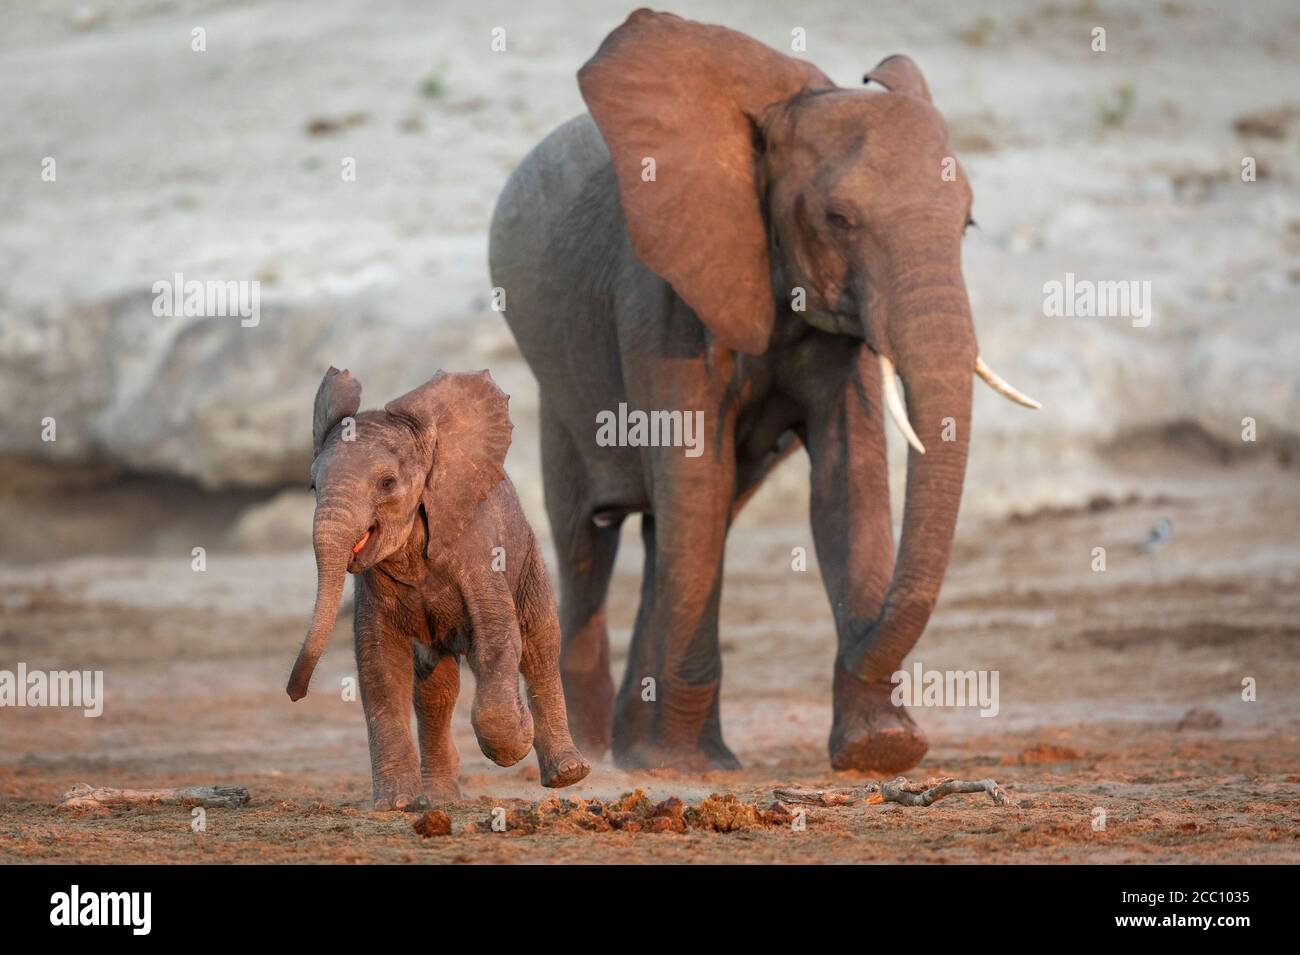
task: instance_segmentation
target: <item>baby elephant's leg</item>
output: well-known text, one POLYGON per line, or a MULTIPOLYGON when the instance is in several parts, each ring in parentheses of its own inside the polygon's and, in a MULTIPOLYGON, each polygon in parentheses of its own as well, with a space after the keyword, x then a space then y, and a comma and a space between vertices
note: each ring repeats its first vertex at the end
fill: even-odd
MULTIPOLYGON (((558 664, 561 634, 553 598, 543 571, 536 571, 528 582, 523 617, 521 621, 522 647, 521 668, 528 686, 529 703, 535 720, 535 744, 538 756, 542 785, 554 788, 569 786, 586 777, 591 769, 571 738, 562 683, 558 664)), ((533 564, 534 568, 544 567, 539 554, 533 564)))
POLYGON ((519 694, 520 640, 517 622, 512 618, 507 621, 499 621, 493 627, 476 626, 467 656, 477 684, 471 719, 482 753, 500 766, 511 766, 526 756, 533 743, 533 721, 519 694))
POLYGON ((451 731, 452 718, 459 691, 459 665, 455 656, 447 655, 432 661, 432 669, 426 669, 417 662, 414 698, 421 758, 421 776, 425 795, 434 802, 457 801, 461 795, 458 783, 459 755, 451 731))
POLYGON ((420 808, 423 802, 418 760, 411 728, 413 654, 408 638, 386 631, 369 611, 362 589, 358 587, 355 644, 361 698, 366 719, 371 754, 374 808, 382 810, 420 808))

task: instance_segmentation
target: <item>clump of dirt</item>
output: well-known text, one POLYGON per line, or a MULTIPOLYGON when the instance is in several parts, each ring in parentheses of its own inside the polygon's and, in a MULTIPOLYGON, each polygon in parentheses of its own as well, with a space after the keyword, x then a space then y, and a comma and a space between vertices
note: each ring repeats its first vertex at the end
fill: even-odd
POLYGON ((684 832, 687 826, 685 814, 686 806, 678 797, 672 796, 653 807, 649 818, 641 824, 642 830, 650 832, 684 832))
POLYGON ((693 828, 699 828, 720 832, 738 831, 758 828, 763 825, 762 814, 754 805, 740 801, 733 793, 721 794, 712 794, 690 813, 690 821, 693 828))
POLYGON ((686 810, 686 821, 689 828, 706 831, 723 832, 741 831, 790 825, 795 817, 795 810, 782 801, 775 801, 765 810, 761 810, 755 805, 741 801, 733 794, 711 794, 699 806, 686 810))
POLYGON ((672 796, 654 804, 641 788, 608 802, 592 799, 550 797, 531 807, 495 812, 485 820, 468 823, 466 833, 502 831, 530 834, 541 832, 644 832, 655 833, 697 831, 732 832, 788 824, 795 814, 779 801, 766 811, 731 794, 712 794, 697 806, 688 806, 678 797, 672 796))
POLYGON ((452 834, 452 827, 451 818, 443 811, 429 811, 421 815, 413 824, 413 829, 420 837, 425 839, 437 836, 444 836, 452 834))
POLYGON ((660 813, 661 806, 668 806, 672 799, 652 808, 643 790, 637 789, 609 802, 593 799, 549 797, 533 806, 505 811, 503 816, 497 809, 485 820, 469 823, 466 832, 484 832, 503 831, 529 834, 541 831, 576 832, 641 831, 644 822, 671 813, 660 813))

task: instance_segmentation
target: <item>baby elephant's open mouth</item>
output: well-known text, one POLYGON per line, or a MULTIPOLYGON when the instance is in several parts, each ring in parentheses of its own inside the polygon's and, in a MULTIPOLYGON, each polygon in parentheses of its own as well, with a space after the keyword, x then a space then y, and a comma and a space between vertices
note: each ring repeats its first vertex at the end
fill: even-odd
POLYGON ((363 568, 365 564, 364 555, 375 537, 377 529, 377 523, 371 525, 366 532, 352 548, 348 567, 349 571, 355 571, 363 568))

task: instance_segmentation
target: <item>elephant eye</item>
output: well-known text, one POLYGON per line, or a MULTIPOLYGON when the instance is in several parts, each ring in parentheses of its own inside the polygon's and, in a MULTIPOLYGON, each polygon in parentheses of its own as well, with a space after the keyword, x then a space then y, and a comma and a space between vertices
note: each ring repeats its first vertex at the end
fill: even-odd
POLYGON ((832 226, 838 229, 848 229, 852 228, 852 223, 850 219, 842 213, 832 210, 828 210, 826 214, 827 222, 832 226))
POLYGON ((391 475, 385 475, 379 482, 379 489, 387 494, 391 492, 397 487, 397 478, 391 475))

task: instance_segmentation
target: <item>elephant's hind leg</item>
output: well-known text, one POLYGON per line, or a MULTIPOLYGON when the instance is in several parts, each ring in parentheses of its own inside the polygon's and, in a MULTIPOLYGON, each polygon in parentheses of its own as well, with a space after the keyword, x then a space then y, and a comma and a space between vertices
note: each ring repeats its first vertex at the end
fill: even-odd
POLYGON ((543 400, 541 412, 542 456, 545 479, 545 499, 558 559, 561 643, 560 668, 570 727, 578 746, 592 758, 609 751, 613 718, 614 686, 610 671, 609 642, 606 620, 606 597, 618 546, 620 526, 597 526, 592 520, 588 490, 590 482, 571 438, 543 400))
MULTIPOLYGON (((625 677, 616 706, 614 753, 616 765, 630 769, 670 767, 692 770, 739 768, 739 763, 722 738, 718 704, 722 666, 718 627, 725 545, 735 488, 734 415, 726 411, 719 417, 719 438, 707 442, 700 457, 686 457, 679 448, 661 448, 654 455, 654 515, 642 517, 647 561, 640 607, 634 630, 625 677)), ((689 408, 716 405, 716 399, 682 390, 679 402, 689 408)), ((657 396, 642 401, 644 406, 665 407, 678 402, 657 396)), ((666 373, 659 380, 669 386, 666 373)))
POLYGON ((417 668, 414 696, 421 760, 421 774, 425 796, 435 802, 455 801, 461 797, 458 781, 459 769, 459 754, 451 732, 452 717, 459 692, 459 663, 454 655, 446 655, 437 660, 426 676, 417 668))
POLYGON ((718 695, 722 666, 718 636, 718 615, 722 581, 721 554, 716 555, 716 565, 696 574, 697 587, 688 589, 668 568, 677 562, 660 548, 657 516, 642 515, 642 531, 646 554, 640 604, 632 637, 625 676, 618 696, 613 745, 616 766, 627 769, 679 768, 688 770, 737 769, 741 765, 722 738, 718 695), (670 591, 659 582, 676 577, 679 581, 670 591))

